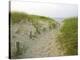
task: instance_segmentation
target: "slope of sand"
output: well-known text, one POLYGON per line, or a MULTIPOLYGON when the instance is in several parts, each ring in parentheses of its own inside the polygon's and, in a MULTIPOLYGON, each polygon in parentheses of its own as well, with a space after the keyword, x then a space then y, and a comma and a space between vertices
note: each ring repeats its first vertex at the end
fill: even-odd
MULTIPOLYGON (((29 22, 27 22, 23 23, 25 22, 20 22, 20 23, 12 25, 11 28, 11 45, 12 49, 11 47, 12 53, 12 55, 14 55, 16 50, 16 43, 17 41, 20 42, 20 47, 22 47, 22 51, 25 51, 20 55, 18 55, 12 58, 31 58, 38 57, 36 58, 41 57, 47 57, 60 56, 64 54, 64 51, 61 50, 61 47, 57 41, 57 34, 60 33, 59 29, 61 28, 62 24, 62 22, 56 23, 56 28, 55 28, 51 30, 50 31, 48 27, 46 30, 46 31, 39 33, 41 34, 36 34, 36 37, 34 38, 30 38, 29 36, 31 31, 34 33, 32 33, 34 36, 35 29, 31 23, 29 22)), ((45 23, 44 21, 43 23, 45 23)), ((45 25, 46 27, 46 24, 45 25)))

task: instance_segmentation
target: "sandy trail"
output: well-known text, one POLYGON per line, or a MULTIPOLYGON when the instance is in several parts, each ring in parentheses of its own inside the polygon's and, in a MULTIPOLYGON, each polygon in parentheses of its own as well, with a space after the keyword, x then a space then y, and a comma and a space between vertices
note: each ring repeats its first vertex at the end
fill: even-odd
POLYGON ((37 39, 31 41, 33 42, 32 45, 30 47, 23 55, 19 56, 20 58, 25 58, 28 57, 28 58, 33 58, 33 57, 53 57, 53 56, 60 56, 64 54, 64 52, 61 52, 61 50, 60 50, 61 47, 58 42, 58 43, 56 38, 57 38, 57 34, 61 31, 59 30, 61 27, 62 26, 62 22, 60 22, 59 24, 57 24, 57 28, 55 28, 54 30, 51 31, 47 31, 47 33, 45 32, 42 33, 42 34, 38 35, 37 39), (36 43, 34 43, 35 41, 36 43), (33 43, 34 43, 34 44, 33 43))

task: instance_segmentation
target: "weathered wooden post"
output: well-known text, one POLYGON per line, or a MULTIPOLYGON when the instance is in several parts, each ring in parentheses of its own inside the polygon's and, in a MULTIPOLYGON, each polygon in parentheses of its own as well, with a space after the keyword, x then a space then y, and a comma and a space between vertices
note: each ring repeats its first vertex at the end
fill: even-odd
POLYGON ((32 40, 32 32, 31 30, 29 38, 30 37, 32 40))
POLYGON ((20 47, 20 42, 18 40, 16 43, 16 55, 20 55, 21 54, 20 47))

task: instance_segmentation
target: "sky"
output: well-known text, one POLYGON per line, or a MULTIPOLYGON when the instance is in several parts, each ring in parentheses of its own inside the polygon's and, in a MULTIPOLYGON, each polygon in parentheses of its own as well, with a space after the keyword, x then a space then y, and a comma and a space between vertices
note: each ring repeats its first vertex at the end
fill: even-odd
POLYGON ((56 17, 54 18, 63 18, 75 16, 78 16, 78 6, 75 4, 67 4, 53 3, 45 3, 41 2, 43 3, 39 2, 28 2, 16 1, 12 1, 11 4, 11 11, 15 11, 24 12, 30 14, 36 15, 47 16, 52 18, 56 17))

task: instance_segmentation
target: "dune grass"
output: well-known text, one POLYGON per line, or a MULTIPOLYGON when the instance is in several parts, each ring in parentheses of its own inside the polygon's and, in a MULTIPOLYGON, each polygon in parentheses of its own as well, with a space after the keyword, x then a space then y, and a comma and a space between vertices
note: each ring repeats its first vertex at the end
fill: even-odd
POLYGON ((72 17, 70 18, 64 19, 63 23, 64 23, 60 31, 61 31, 62 35, 61 33, 60 36, 58 38, 61 45, 62 45, 62 49, 66 50, 65 55, 77 55, 78 53, 78 18, 76 17, 72 17))
POLYGON ((44 21, 48 21, 52 22, 56 20, 53 19, 45 16, 33 15, 32 15, 22 12, 12 11, 14 12, 9 12, 11 13, 11 17, 12 23, 16 23, 22 20, 26 20, 30 21, 35 22, 39 21, 40 19, 44 21))
POLYGON ((28 18, 27 14, 26 14, 22 12, 10 12, 11 14, 11 21, 13 24, 16 23, 20 22, 21 20, 25 20, 26 18, 27 16, 28 18))

